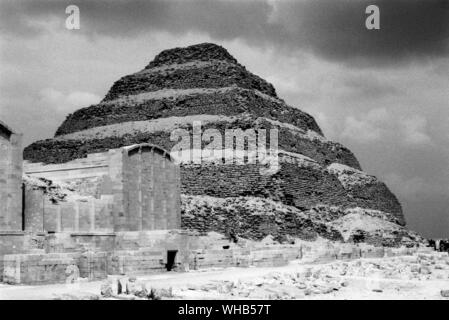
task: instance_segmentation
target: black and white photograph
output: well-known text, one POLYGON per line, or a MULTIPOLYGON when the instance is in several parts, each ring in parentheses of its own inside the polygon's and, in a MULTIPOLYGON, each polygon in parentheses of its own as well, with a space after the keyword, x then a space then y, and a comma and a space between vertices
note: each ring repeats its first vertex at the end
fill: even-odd
POLYGON ((244 315, 254 319, 275 314, 277 300, 334 300, 449 300, 449 0, 16 0, 0 0, 0 300, 170 300, 165 309, 185 320, 244 315))

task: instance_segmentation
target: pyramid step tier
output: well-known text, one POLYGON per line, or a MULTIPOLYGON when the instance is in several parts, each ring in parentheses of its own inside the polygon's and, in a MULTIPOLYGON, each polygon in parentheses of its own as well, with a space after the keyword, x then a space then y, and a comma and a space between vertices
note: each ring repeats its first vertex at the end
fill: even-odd
POLYGON ((361 207, 390 213, 399 224, 405 224, 401 206, 397 199, 384 183, 371 176, 362 178, 354 175, 352 184, 344 183, 342 177, 330 171, 325 167, 309 165, 281 156, 279 168, 272 170, 263 165, 257 164, 227 164, 223 165, 217 164, 181 164, 181 187, 182 193, 195 196, 206 195, 220 198, 244 196, 252 196, 271 199, 300 209, 306 210, 319 205, 338 206, 345 208, 361 207))
POLYGON ((269 96, 276 97, 276 93, 273 86, 261 78, 249 72, 242 66, 238 64, 222 63, 191 63, 187 66, 183 65, 172 65, 171 67, 163 69, 159 68, 155 70, 147 69, 137 73, 123 77, 114 83, 112 87, 102 102, 114 100, 120 97, 145 92, 151 92, 166 89, 216 88, 237 87, 248 89, 254 89, 269 96))
POLYGON ((60 136, 56 138, 36 142, 24 149, 24 157, 31 162, 56 163, 62 163, 85 157, 90 153, 103 152, 111 148, 118 148, 133 144, 150 142, 170 151, 178 143, 178 139, 171 139, 172 133, 179 129, 184 129, 187 135, 193 136, 192 127, 195 121, 201 125, 201 133, 203 138, 202 147, 206 147, 210 142, 210 138, 203 136, 211 129, 221 134, 223 148, 226 143, 226 132, 232 131, 234 135, 241 140, 248 136, 248 129, 253 129, 256 136, 264 128, 266 136, 266 147, 269 148, 270 138, 270 130, 278 129, 278 148, 290 152, 299 153, 311 158, 323 165, 337 162, 360 170, 360 166, 354 155, 346 148, 340 144, 326 139, 314 131, 301 129, 293 125, 262 117, 258 118, 248 114, 235 116, 211 115, 201 115, 163 118, 144 121, 132 121, 96 127, 60 136))
POLYGON ((56 132, 56 136, 75 132, 95 127, 131 121, 140 121, 177 116, 177 117, 202 114, 234 116, 245 113, 249 113, 256 117, 264 117, 291 124, 305 130, 312 130, 322 135, 321 129, 310 115, 298 109, 286 105, 282 100, 269 97, 256 90, 249 90, 232 87, 227 88, 211 89, 200 88, 184 90, 165 90, 129 96, 81 109, 68 116, 56 132))

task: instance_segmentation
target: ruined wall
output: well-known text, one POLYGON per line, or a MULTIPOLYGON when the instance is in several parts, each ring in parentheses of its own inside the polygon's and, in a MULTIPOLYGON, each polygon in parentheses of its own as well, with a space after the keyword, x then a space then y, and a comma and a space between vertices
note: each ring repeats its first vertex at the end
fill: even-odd
POLYGON ((77 159, 58 164, 31 163, 27 161, 24 162, 24 173, 33 177, 41 177, 58 183, 62 183, 67 187, 81 195, 99 197, 102 195, 111 194, 112 182, 108 177, 110 174, 110 167, 111 159, 117 151, 111 150, 111 151, 88 154, 85 158, 77 159))
POLYGON ((25 230, 28 232, 65 232, 69 231, 80 232, 105 231, 112 231, 114 228, 113 203, 112 198, 104 198, 100 199, 90 198, 78 200, 70 200, 54 203, 50 201, 42 189, 35 189, 28 187, 25 190, 25 230))
POLYGON ((180 193, 179 168, 162 149, 147 145, 137 145, 120 149, 112 149, 107 152, 90 154, 85 158, 75 160, 60 164, 25 163, 25 173, 33 177, 41 177, 63 186, 68 193, 64 200, 53 201, 45 192, 45 188, 33 185, 25 187, 25 228, 29 231, 73 231, 146 230, 180 228, 180 193))
POLYGON ((45 184, 33 184, 33 180, 25 185, 24 196, 25 230, 36 232, 48 231, 57 232, 71 231, 80 232, 114 230, 114 214, 116 210, 115 201, 120 204, 122 199, 115 199, 114 191, 119 198, 121 191, 121 184, 119 171, 117 167, 121 168, 121 152, 117 150, 111 150, 104 153, 89 154, 86 158, 55 165, 47 165, 40 163, 24 162, 24 171, 28 176, 45 178, 54 188, 58 188, 58 198, 53 198, 45 184))
POLYGON ((13 132, 7 127, 0 122, 0 230, 22 230, 22 193, 21 189, 22 185, 22 148, 21 144, 22 136, 13 132))

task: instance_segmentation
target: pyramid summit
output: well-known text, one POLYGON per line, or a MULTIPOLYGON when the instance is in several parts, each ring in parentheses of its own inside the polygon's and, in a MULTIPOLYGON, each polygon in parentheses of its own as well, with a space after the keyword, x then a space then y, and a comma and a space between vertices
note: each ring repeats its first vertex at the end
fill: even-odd
POLYGON ((231 63, 237 63, 237 61, 224 47, 211 43, 203 43, 186 47, 181 47, 165 50, 158 54, 149 64, 145 69, 159 67, 163 65, 178 64, 195 61, 205 61, 218 60, 231 63))
POLYGON ((249 72, 232 57, 223 47, 213 44, 205 43, 184 48, 177 48, 163 51, 154 58, 145 69, 135 74, 124 77, 114 84, 104 99, 103 102, 115 99, 123 95, 128 95, 132 93, 152 92, 165 89, 217 88, 225 88, 234 86, 239 88, 248 89, 255 89, 262 93, 266 94, 273 97, 277 97, 273 86, 257 76, 249 72))
POLYGON ((84 158, 91 154, 141 143, 150 143, 171 151, 176 142, 169 137, 174 130, 183 129, 192 132, 192 121, 201 121, 203 133, 209 129, 217 130, 223 137, 228 129, 278 129, 279 168, 270 175, 262 175, 259 164, 218 164, 214 162, 181 164, 182 227, 203 232, 213 231, 231 233, 250 239, 261 239, 270 235, 281 241, 290 236, 310 239, 319 236, 335 240, 350 241, 363 241, 392 245, 414 237, 404 228, 405 222, 400 203, 383 182, 364 172, 354 154, 341 144, 327 139, 313 117, 279 98, 273 85, 247 70, 223 47, 210 43, 203 43, 183 48, 176 48, 162 51, 144 69, 117 80, 101 102, 70 114, 57 130, 54 138, 36 142, 25 148, 24 157, 29 162, 56 164, 84 158))

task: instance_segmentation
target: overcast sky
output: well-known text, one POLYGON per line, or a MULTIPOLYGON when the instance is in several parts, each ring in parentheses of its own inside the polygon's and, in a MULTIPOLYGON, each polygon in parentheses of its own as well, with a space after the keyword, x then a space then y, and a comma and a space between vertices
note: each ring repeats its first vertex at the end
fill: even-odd
POLYGON ((276 87, 278 95, 288 103, 313 115, 328 138, 341 142, 354 152, 365 171, 384 180, 401 201, 409 227, 427 236, 449 237, 449 0, 398 0, 366 1, 362 0, 234 1, 118 1, 110 0, 80 1, 12 1, 0 0, 0 119, 24 133, 26 145, 38 139, 50 138, 68 113, 100 101, 114 81, 122 76, 142 69, 160 50, 204 42, 214 42, 223 46, 252 72, 266 79, 276 87), (366 30, 365 25, 365 7, 375 3, 380 9, 380 30, 366 30), (80 8, 80 30, 67 30, 65 8, 73 3, 80 8))

